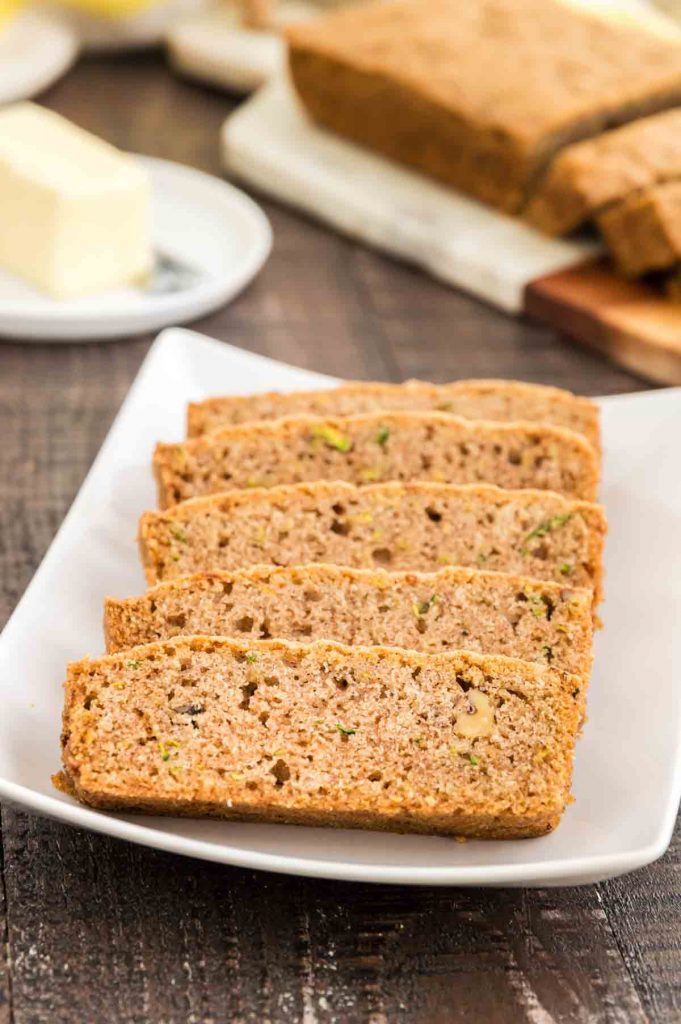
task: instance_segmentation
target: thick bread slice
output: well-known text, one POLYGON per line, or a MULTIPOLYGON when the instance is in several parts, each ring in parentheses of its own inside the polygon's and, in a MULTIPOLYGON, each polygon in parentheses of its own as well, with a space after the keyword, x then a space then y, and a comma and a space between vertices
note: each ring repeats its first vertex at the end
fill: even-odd
POLYGON ((109 652, 184 634, 219 635, 243 639, 272 637, 308 642, 322 638, 353 645, 397 646, 433 654, 452 649, 504 655, 553 667, 589 678, 592 658, 592 591, 517 576, 451 567, 435 573, 393 573, 316 564, 289 568, 260 567, 228 573, 197 574, 158 584, 141 597, 105 601, 105 633, 109 652))
POLYGON ((344 480, 358 485, 380 481, 434 480, 442 483, 461 484, 483 481, 510 488, 536 487, 587 500, 596 499, 600 464, 596 452, 584 437, 568 430, 537 424, 474 422, 441 413, 405 412, 382 412, 335 419, 300 417, 231 427, 179 444, 158 444, 153 461, 161 509, 196 496, 222 492, 227 488, 264 487, 321 480, 344 480))
POLYGON ((425 655, 394 649, 264 641, 243 642, 209 637, 184 637, 70 665, 66 685, 62 743, 64 773, 54 781, 85 803, 105 809, 289 823, 461 835, 488 838, 520 838, 545 834, 556 826, 569 797, 574 743, 584 706, 585 684, 580 677, 512 659, 463 653, 425 655))
POLYGON ((598 225, 620 270, 629 277, 636 277, 653 271, 666 270, 676 266, 681 260, 681 180, 647 188, 633 194, 620 204, 608 208, 598 219, 598 225))
POLYGON ((149 584, 200 571, 228 571, 258 564, 291 565, 312 562, 407 571, 435 571, 448 564, 521 574, 593 589, 596 603, 601 597, 603 539, 607 527, 601 506, 568 500, 552 492, 507 490, 485 485, 456 486, 430 483, 372 485, 360 489, 338 481, 239 491, 187 501, 165 512, 147 512, 141 517, 139 534, 140 550, 149 584))
POLYGON ((312 119, 326 128, 509 212, 519 212, 539 175, 562 147, 647 114, 676 106, 681 99, 681 48, 676 37, 668 39, 592 15, 571 5, 548 0, 454 0, 386 0, 352 6, 289 29, 290 67, 295 88, 312 119))
POLYGON ((678 108, 638 120, 589 140, 572 145, 561 151, 536 189, 524 213, 525 218, 534 226, 551 235, 567 234, 612 204, 622 202, 633 192, 662 182, 681 178, 681 109, 678 108))
POLYGON ((594 402, 561 389, 522 382, 498 380, 467 380, 441 385, 412 380, 402 384, 350 382, 325 390, 284 393, 272 392, 242 396, 219 396, 188 405, 188 437, 197 436, 222 428, 256 420, 267 420, 300 415, 333 416, 357 415, 380 410, 401 411, 438 411, 476 420, 540 422, 573 430, 586 436, 596 449, 600 449, 599 408, 594 402))

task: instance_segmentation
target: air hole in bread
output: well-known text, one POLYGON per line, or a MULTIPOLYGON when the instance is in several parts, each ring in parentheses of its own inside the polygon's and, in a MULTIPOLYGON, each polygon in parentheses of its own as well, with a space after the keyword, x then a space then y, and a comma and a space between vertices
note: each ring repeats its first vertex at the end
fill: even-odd
POLYGON ((241 687, 241 692, 243 693, 244 697, 239 706, 241 709, 248 710, 250 705, 250 700, 257 690, 258 686, 257 682, 250 682, 241 687))
POLYGON ((291 775, 290 769, 286 762, 283 759, 279 758, 269 771, 275 776, 275 786, 279 788, 287 781, 290 779, 291 775))
POLYGON ((348 536, 350 532, 350 524, 343 520, 335 519, 331 524, 330 531, 342 536, 348 536))
POLYGON ((246 615, 240 618, 235 624, 236 629, 242 632, 247 633, 251 632, 253 628, 254 622, 253 617, 246 615))
POLYGON ((384 565, 390 564, 392 561, 392 553, 390 549, 386 548, 377 548, 372 551, 372 556, 375 562, 384 565))
POLYGON ((430 506, 428 506, 425 511, 428 518, 433 522, 439 523, 442 519, 442 514, 430 506))

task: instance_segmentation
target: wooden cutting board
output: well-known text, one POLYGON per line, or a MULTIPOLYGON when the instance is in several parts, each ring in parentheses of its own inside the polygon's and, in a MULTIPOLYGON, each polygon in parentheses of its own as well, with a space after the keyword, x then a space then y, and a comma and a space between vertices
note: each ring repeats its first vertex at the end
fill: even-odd
POLYGON ((514 315, 526 314, 604 352, 616 362, 653 381, 681 384, 681 303, 674 304, 646 286, 624 281, 609 270, 596 241, 549 239, 522 223, 312 125, 301 109, 287 80, 277 77, 260 90, 227 119, 222 132, 222 156, 228 172, 267 193, 318 218, 342 232, 418 266, 440 280, 466 290, 514 315))
POLYGON ((525 291, 524 308, 528 316, 601 351, 616 363, 647 379, 664 384, 681 385, 681 305, 663 297, 652 285, 628 281, 614 274, 606 259, 601 258, 538 279, 529 283, 525 291))

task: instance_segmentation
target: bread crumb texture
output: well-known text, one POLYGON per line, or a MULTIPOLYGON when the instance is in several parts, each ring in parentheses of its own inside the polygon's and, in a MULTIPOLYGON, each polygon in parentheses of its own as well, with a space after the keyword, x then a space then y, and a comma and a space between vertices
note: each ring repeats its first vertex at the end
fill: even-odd
POLYGON ((599 474, 599 457, 589 441, 575 432, 539 424, 505 424, 466 420, 442 413, 384 412, 334 419, 303 417, 235 426, 179 444, 158 444, 153 464, 162 509, 187 499, 233 488, 262 487, 321 480, 344 480, 359 485, 378 482, 423 480, 459 484, 483 481, 509 488, 536 487, 587 500, 596 498, 599 474))
POLYGON ((402 571, 436 571, 449 564, 518 574, 563 583, 569 566, 570 586, 592 588, 595 602, 601 597, 602 553, 606 524, 601 506, 571 501, 549 491, 505 490, 491 486, 457 486, 421 483, 372 485, 360 488, 340 481, 238 491, 186 501, 165 512, 146 512, 140 521, 139 542, 149 584, 201 571, 229 571, 258 564, 291 565, 311 562, 402 571))
POLYGON ((503 654, 588 677, 591 669, 592 591, 570 586, 571 566, 564 564, 565 583, 536 582, 532 578, 450 567, 435 573, 394 573, 320 565, 285 568, 256 568, 229 573, 204 573, 159 584, 141 597, 106 601, 105 620, 108 650, 112 652, 184 634, 205 634, 251 639, 274 637, 305 642, 326 638, 351 645, 395 646, 430 653, 457 650, 503 654))
POLYGON ((573 747, 584 705, 584 682, 577 676, 507 658, 460 653, 432 655, 373 647, 352 647, 322 642, 305 645, 272 640, 243 642, 207 637, 184 637, 70 665, 67 682, 62 741, 64 773, 58 783, 91 806, 110 809, 499 838, 519 838, 544 834, 555 827, 569 798, 573 747))

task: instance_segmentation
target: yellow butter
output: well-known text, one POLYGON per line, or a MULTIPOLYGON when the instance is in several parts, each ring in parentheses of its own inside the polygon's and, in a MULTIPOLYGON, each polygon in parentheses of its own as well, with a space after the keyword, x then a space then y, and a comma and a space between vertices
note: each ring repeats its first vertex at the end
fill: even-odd
POLYGON ((151 241, 151 184, 146 170, 117 149, 48 110, 31 103, 18 103, 0 110, 0 266, 56 298, 72 298, 138 282, 150 271, 153 260, 151 241))

